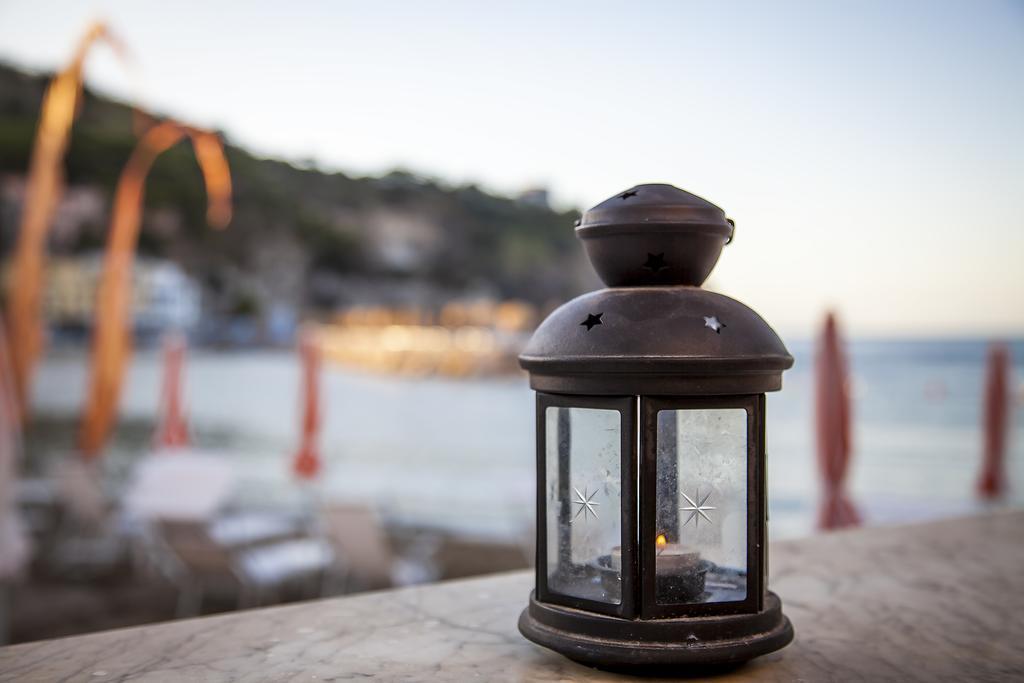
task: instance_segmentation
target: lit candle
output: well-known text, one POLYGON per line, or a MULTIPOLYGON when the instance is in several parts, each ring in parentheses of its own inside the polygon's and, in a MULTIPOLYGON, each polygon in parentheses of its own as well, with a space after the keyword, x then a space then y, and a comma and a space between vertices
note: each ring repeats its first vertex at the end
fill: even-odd
MULTIPOLYGON (((690 571, 697 566, 700 560, 700 554, 697 549, 674 543, 669 543, 664 534, 659 534, 656 540, 656 573, 661 574, 680 574, 690 571)), ((610 567, 616 571, 621 571, 622 563, 622 551, 621 546, 616 546, 611 549, 610 560, 610 567)))
POLYGON ((656 540, 656 574, 678 575, 692 571, 700 561, 700 554, 697 549, 674 543, 669 543, 664 534, 659 534, 656 540))

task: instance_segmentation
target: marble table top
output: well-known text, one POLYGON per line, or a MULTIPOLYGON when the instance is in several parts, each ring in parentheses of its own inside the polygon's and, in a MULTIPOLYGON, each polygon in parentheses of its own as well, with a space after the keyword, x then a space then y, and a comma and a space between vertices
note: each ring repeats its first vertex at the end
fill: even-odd
MULTIPOLYGON (((626 677, 585 668, 522 639, 515 624, 531 588, 532 576, 525 571, 474 579, 318 601, 0 648, 0 681, 315 681, 377 679, 392 681, 621 681, 626 677)), ((772 545, 770 586, 780 595, 797 632, 793 645, 716 678, 721 681, 1010 680, 1024 678, 1024 512, 1000 512, 989 515, 914 526, 846 531, 772 545)))

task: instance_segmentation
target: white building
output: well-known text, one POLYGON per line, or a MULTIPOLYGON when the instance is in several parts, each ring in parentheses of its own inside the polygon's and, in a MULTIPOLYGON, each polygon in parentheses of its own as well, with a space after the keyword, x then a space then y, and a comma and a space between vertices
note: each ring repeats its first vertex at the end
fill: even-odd
MULTIPOLYGON (((201 292, 197 284, 175 263, 165 260, 138 258, 134 263, 132 281, 133 288, 131 309, 135 332, 146 334, 167 329, 191 330, 198 322, 201 310, 201 292)), ((101 254, 77 257, 52 259, 48 265, 44 309, 47 320, 53 325, 86 328, 92 327, 94 317, 96 293, 103 262, 101 254)))

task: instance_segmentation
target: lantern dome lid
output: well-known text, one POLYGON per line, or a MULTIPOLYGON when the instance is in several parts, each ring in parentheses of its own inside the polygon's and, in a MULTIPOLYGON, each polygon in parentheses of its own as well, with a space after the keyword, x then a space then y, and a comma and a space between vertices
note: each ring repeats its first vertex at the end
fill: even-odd
POLYGON ((782 371, 792 366, 793 359, 776 333, 758 314, 740 302, 723 295, 693 287, 651 287, 609 288, 579 296, 554 311, 538 328, 519 358, 521 366, 531 373, 531 383, 535 389, 563 393, 691 395, 695 394, 758 393, 780 389, 782 371))
POLYGON ((520 365, 529 372, 532 388, 555 393, 621 395, 698 395, 759 393, 781 389, 781 373, 792 366, 793 359, 776 333, 758 314, 737 300, 699 288, 732 235, 732 225, 718 206, 670 185, 639 185, 586 211, 576 231, 597 271, 610 287, 580 296, 558 308, 542 322, 519 357, 520 365))

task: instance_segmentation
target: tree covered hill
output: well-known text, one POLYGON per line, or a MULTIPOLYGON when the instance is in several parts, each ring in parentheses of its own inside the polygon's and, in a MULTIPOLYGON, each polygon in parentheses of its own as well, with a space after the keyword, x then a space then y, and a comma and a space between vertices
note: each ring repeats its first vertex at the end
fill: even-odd
MULTIPOLYGON (((222 311, 280 303, 300 309, 326 311, 353 303, 436 303, 448 296, 484 294, 525 299, 539 304, 573 295, 594 284, 572 231, 576 211, 559 212, 531 203, 489 194, 472 185, 456 187, 398 170, 380 178, 360 178, 301 167, 284 161, 259 158, 230 143, 225 147, 234 183, 234 219, 226 231, 214 231, 205 225, 205 195, 199 170, 186 142, 159 157, 147 183, 145 218, 140 243, 141 254, 175 259, 203 285, 206 301, 222 311)), ((130 107, 88 91, 74 127, 66 163, 67 187, 85 189, 102 199, 103 210, 70 218, 75 224, 51 245, 56 253, 77 253, 99 249, 105 240, 109 208, 117 178, 136 141, 130 107)), ((33 75, 0 63, 0 177, 10 184, 26 174, 41 101, 50 75, 33 75)), ((7 205, 0 213, 3 252, 10 252, 19 211, 5 191, 7 205)))

